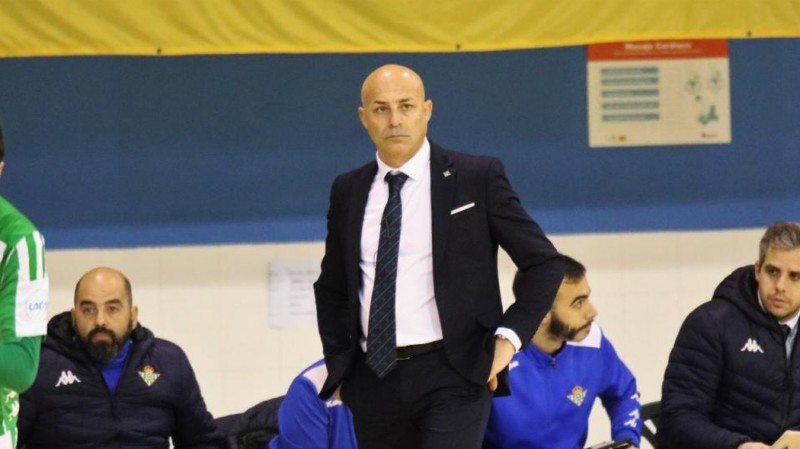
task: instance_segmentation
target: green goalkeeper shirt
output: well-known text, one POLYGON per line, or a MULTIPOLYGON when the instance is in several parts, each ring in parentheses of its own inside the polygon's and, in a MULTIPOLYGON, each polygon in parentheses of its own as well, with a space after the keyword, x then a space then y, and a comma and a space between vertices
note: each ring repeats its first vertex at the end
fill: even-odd
POLYGON ((46 308, 49 288, 44 259, 44 239, 29 220, 4 198, 0 197, 0 249, 3 255, 0 264, 0 449, 14 448, 16 443, 16 424, 19 407, 18 391, 20 384, 31 384, 18 379, 33 380, 38 363, 38 357, 21 366, 21 360, 31 359, 9 356, 19 350, 19 343, 26 343, 25 348, 32 342, 38 344, 40 338, 30 339, 46 334, 47 315, 46 308))

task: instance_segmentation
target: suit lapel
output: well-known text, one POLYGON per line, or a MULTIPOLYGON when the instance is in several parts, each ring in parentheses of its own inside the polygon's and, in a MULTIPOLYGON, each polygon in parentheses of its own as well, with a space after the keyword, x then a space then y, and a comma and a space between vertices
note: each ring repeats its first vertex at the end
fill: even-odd
POLYGON ((450 218, 450 208, 453 202, 457 174, 452 162, 443 149, 431 142, 431 159, 430 163, 431 187, 432 237, 432 252, 434 271, 444 261, 450 218))
POLYGON ((345 234, 348 238, 344 244, 345 258, 345 266, 348 271, 347 279, 351 280, 350 285, 351 294, 355 291, 356 296, 361 284, 360 265, 360 246, 365 210, 371 185, 377 172, 377 162, 372 162, 356 172, 351 186, 350 195, 345 200, 351 203, 346 207, 347 213, 345 234))

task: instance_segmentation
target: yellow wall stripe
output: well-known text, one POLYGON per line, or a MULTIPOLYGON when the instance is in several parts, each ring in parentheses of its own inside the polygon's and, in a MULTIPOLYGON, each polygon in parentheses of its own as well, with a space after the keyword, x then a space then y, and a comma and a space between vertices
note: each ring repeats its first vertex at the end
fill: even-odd
POLYGON ((563 46, 629 40, 696 38, 800 37, 800 0, 397 0, 392 2, 380 0, 0 0, 0 57, 88 55, 169 55, 246 53, 419 52, 481 51, 563 46))

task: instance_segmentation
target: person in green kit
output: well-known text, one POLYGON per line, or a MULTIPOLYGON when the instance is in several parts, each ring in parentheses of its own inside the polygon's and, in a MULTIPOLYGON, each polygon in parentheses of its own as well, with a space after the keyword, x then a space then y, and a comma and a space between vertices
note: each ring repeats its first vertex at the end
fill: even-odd
MULTIPOLYGON (((0 195, 0 248, 2 255, 0 266, 0 449, 15 449, 17 436, 16 427, 19 408, 19 394, 30 387, 36 376, 39 360, 41 340, 46 331, 47 316, 46 309, 49 287, 44 260, 44 239, 32 223, 8 201, 0 195)), ((4 167, 5 148, 2 128, 0 124, 0 175, 4 167)))

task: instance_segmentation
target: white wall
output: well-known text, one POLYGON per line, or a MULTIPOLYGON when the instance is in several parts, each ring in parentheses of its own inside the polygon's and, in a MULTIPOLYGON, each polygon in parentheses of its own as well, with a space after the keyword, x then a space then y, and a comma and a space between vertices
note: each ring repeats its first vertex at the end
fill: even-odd
MULTIPOLYGON (((133 285, 134 302, 140 307, 140 321, 160 337, 174 341, 184 348, 193 364, 210 411, 216 416, 239 412, 267 398, 283 394, 294 376, 304 367, 321 357, 321 346, 314 324, 277 329, 268 326, 268 263, 280 260, 319 261, 323 253, 323 243, 206 246, 105 250, 65 250, 48 252, 48 269, 51 280, 50 316, 71 308, 74 285, 81 274, 98 265, 111 266, 127 274, 133 285)), ((599 311, 598 321, 638 379, 643 403, 659 399, 661 380, 671 346, 685 314, 709 298, 718 282, 735 268, 755 261, 762 229, 733 231, 563 235, 550 236, 559 250, 586 264, 593 300, 599 311)), ((608 421, 598 404, 592 415, 589 443, 609 439, 608 421)), ((515 268, 508 258, 502 254, 500 268, 504 299, 511 301, 510 287, 515 268)))

